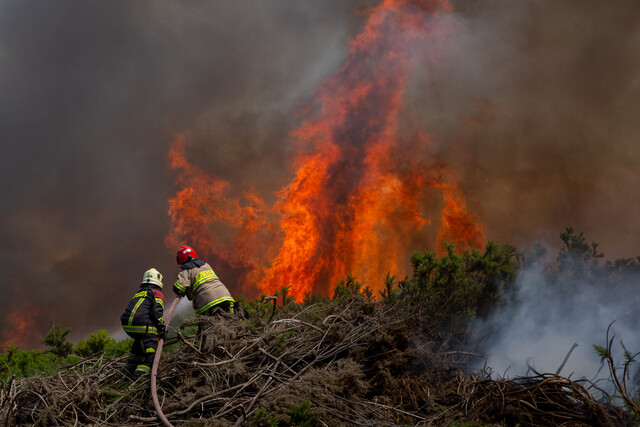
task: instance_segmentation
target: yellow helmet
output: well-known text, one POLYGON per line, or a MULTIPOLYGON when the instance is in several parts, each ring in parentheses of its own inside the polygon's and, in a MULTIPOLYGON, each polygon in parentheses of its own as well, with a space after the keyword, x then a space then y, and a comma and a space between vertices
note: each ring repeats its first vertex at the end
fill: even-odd
POLYGON ((144 273, 143 276, 141 284, 144 284, 149 283, 157 286, 161 288, 163 287, 162 281, 163 277, 161 273, 157 270, 155 268, 151 268, 144 273))

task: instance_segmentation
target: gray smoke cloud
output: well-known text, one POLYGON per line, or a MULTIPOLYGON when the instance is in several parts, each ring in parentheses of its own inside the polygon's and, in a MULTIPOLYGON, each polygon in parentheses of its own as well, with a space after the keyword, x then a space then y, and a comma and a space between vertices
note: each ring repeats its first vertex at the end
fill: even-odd
POLYGON ((2 138, 0 209, 0 234, 3 244, 0 268, 3 274, 1 310, 4 322, 0 342, 15 338, 16 316, 29 324, 17 341, 25 347, 37 346, 53 321, 72 328, 71 340, 82 338, 99 328, 118 329, 119 316, 146 269, 154 266, 163 273, 168 304, 173 296, 169 288, 176 276, 175 249, 166 248, 163 241, 168 232, 167 199, 175 193, 174 177, 167 167, 166 153, 176 133, 184 133, 194 142, 190 154, 196 166, 234 183, 240 191, 250 188, 277 190, 287 175, 287 135, 295 126, 292 112, 309 96, 313 87, 338 67, 348 49, 347 40, 358 31, 363 18, 352 13, 364 2, 232 1, 151 2, 17 1, 0 1, 0 134, 2 138))
MULTIPOLYGON (((314 87, 339 69, 348 51, 348 41, 361 30, 366 17, 353 12, 379 2, 332 0, 304 2, 293 0, 254 1, 100 2, 69 0, 56 2, 4 0, 0 2, 0 134, 2 138, 0 212, 2 315, 17 312, 32 323, 23 344, 36 347, 52 321, 74 328, 70 338, 75 341, 100 328, 118 330, 118 317, 147 267, 157 267, 164 275, 168 303, 175 274, 174 251, 163 244, 168 231, 167 199, 175 193, 173 174, 167 169, 166 154, 175 135, 183 132, 192 143, 188 157, 196 166, 232 183, 234 192, 253 188, 267 196, 287 183, 291 176, 289 134, 300 123, 296 111, 312 97, 314 87)), ((449 34, 424 47, 437 53, 413 75, 401 119, 403 126, 425 130, 431 137, 433 157, 455 170, 470 207, 485 225, 491 240, 525 247, 532 242, 555 244, 558 233, 569 224, 601 243, 611 257, 634 255, 640 224, 633 218, 640 205, 637 138, 640 124, 635 118, 640 110, 638 52, 640 33, 638 2, 580 2, 483 0, 475 2, 453 1, 449 34)), ((0 343, 8 340, 15 325, 5 317, 0 343)))
MULTIPOLYGON (((521 270, 517 281, 515 292, 505 309, 495 314, 476 328, 479 334, 485 333, 483 347, 484 360, 479 360, 477 368, 487 367, 495 378, 529 376, 539 373, 556 373, 575 380, 586 379, 598 384, 599 388, 614 394, 613 384, 609 380, 608 367, 602 365, 600 358, 593 345, 607 347, 607 330, 610 324, 609 340, 615 337, 612 346, 612 353, 619 368, 624 364, 623 345, 633 354, 640 350, 640 339, 637 333, 640 323, 637 313, 640 296, 637 291, 639 277, 624 277, 607 284, 586 279, 580 280, 569 279, 558 281, 551 280, 540 268, 531 267, 521 270)), ((631 368, 632 377, 638 373, 638 367, 635 363, 631 368)))
POLYGON ((625 1, 603 2, 591 1, 525 1, 486 0, 474 2, 456 1, 451 19, 454 30, 438 49, 439 57, 435 64, 416 76, 408 121, 419 124, 432 133, 434 146, 443 161, 452 165, 459 175, 470 206, 484 222, 490 239, 523 247, 535 242, 558 248, 557 236, 565 226, 572 225, 608 248, 606 255, 612 258, 637 255, 640 224, 634 217, 640 209, 639 170, 636 163, 640 158, 640 123, 636 118, 640 112, 640 3, 625 1))
MULTIPOLYGON (((451 18, 456 31, 439 51, 441 64, 419 81, 432 95, 415 97, 417 120, 426 120, 435 133, 434 143, 443 159, 454 167, 460 176, 471 207, 485 223, 489 239, 526 248, 533 242, 542 243, 552 254, 561 243, 557 236, 569 224, 599 244, 607 259, 637 256, 640 227, 635 215, 640 209, 640 170, 636 164, 640 157, 640 125, 636 118, 640 112, 640 40, 640 3, 622 1, 602 2, 490 1, 456 2, 456 11, 451 18), (440 106, 436 116, 419 115, 440 106)), ((614 287, 598 283, 567 281, 550 283, 540 270, 527 269, 520 272, 515 295, 506 308, 489 321, 493 335, 487 338, 487 364, 496 375, 519 376, 528 372, 527 361, 540 372, 555 372, 574 343, 578 344, 560 373, 573 378, 594 378, 601 364, 592 344, 604 345, 607 326, 614 321, 616 360, 621 360, 620 338, 631 351, 639 351, 637 278, 618 281, 614 287)))

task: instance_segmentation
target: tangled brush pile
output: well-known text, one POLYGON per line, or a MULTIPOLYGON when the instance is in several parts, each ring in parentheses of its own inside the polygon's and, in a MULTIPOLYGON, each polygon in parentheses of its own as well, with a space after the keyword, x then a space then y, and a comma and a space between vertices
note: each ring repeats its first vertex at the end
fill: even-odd
MULTIPOLYGON (((177 347, 163 355, 158 372, 158 395, 164 413, 174 426, 285 425, 325 426, 352 425, 449 425, 454 422, 489 425, 590 425, 617 426, 626 424, 624 411, 595 401, 585 387, 568 379, 550 375, 513 380, 492 380, 482 373, 464 373, 458 353, 435 330, 429 313, 420 305, 396 301, 383 304, 356 295, 311 305, 291 304, 268 321, 256 314, 246 319, 220 317, 198 317, 185 322, 182 327, 194 331, 190 336, 179 333, 177 347)), ((132 384, 122 376, 125 357, 108 361, 101 358, 86 359, 53 375, 6 381, 0 387, 0 425, 158 425, 149 390, 149 380, 144 379, 132 384)))

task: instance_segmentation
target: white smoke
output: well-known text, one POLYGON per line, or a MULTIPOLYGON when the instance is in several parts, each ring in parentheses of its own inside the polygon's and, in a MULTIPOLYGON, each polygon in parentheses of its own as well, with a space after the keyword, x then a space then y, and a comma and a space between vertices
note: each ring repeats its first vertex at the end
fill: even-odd
MULTIPOLYGON (((179 301, 169 322, 169 326, 175 329, 178 329, 180 325, 186 318, 191 317, 195 314, 192 304, 186 297, 182 297, 179 301)), ((165 320, 168 313, 168 308, 165 312, 165 320)), ((170 332, 171 335, 171 329, 170 332)))
MULTIPOLYGON (((505 309, 497 313, 481 326, 480 330, 489 335, 485 342, 486 365, 492 372, 492 376, 511 378, 539 373, 556 373, 574 380, 585 379, 593 381, 609 378, 607 367, 601 368, 600 358, 592 345, 606 346, 607 327, 613 322, 609 337, 615 336, 612 352, 619 367, 624 363, 620 340, 631 353, 640 351, 638 304, 640 300, 640 295, 637 290, 640 284, 637 276, 614 281, 610 285, 572 279, 552 280, 539 268, 530 267, 522 270, 517 279, 515 293, 505 309), (563 366, 563 361, 575 343, 577 345, 563 366)), ((610 391, 604 380, 597 384, 610 391)))
MULTIPOLYGON (((194 316, 195 312, 192 305, 192 302, 185 298, 181 298, 176 307, 169 322, 169 336, 175 336, 175 331, 178 330, 181 324, 186 318, 194 316)), ((108 330, 110 331, 109 336, 117 341, 125 340, 130 338, 119 325, 114 325, 108 330)), ((164 307, 166 307, 163 318, 165 321, 169 312, 169 308, 173 301, 170 302, 168 297, 164 307)))

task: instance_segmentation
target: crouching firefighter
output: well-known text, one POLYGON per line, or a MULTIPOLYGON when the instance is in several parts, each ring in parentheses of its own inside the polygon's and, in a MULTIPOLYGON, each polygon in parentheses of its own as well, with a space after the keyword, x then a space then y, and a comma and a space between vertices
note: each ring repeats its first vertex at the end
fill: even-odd
POLYGON ((164 337, 166 329, 163 319, 164 305, 164 296, 161 290, 163 286, 162 281, 163 277, 154 267, 144 273, 139 291, 133 296, 121 317, 121 323, 124 330, 134 340, 126 367, 126 373, 131 379, 136 380, 141 376, 150 373, 160 337, 164 337))
POLYGON ((182 246, 178 251, 176 257, 177 263, 181 269, 173 286, 174 291, 179 298, 184 295, 192 301, 196 314, 215 315, 221 312, 234 313, 235 300, 231 296, 230 292, 220 280, 209 264, 199 259, 194 249, 188 246, 182 246))

